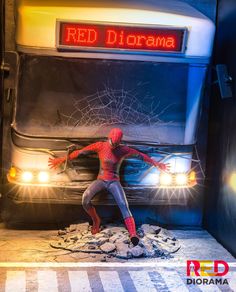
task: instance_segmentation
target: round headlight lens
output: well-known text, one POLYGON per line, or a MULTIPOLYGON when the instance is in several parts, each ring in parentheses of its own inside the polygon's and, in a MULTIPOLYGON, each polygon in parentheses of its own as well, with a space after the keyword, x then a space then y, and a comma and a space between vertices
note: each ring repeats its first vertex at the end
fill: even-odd
POLYGON ((172 175, 168 173, 162 173, 160 176, 160 184, 163 185, 167 186, 172 184, 172 175))
POLYGON ((179 185, 187 185, 188 183, 188 176, 185 174, 177 174, 176 177, 175 181, 176 179, 176 184, 179 185))
POLYGON ((21 176, 21 180, 26 183, 27 182, 31 182, 33 179, 33 173, 29 171, 26 171, 22 172, 21 176))
POLYGON ((42 171, 38 173, 38 181, 41 183, 48 183, 49 181, 49 176, 48 172, 42 171))

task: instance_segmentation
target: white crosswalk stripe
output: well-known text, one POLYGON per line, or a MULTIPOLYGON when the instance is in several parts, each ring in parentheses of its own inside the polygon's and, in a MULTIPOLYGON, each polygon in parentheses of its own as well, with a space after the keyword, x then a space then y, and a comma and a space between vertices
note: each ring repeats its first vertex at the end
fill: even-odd
POLYGON ((6 283, 5 288, 5 292, 25 292, 26 290, 26 275, 24 271, 7 271, 6 283))
MULTIPOLYGON (((161 286, 165 288, 167 292, 183 292, 192 291, 193 285, 187 287, 184 274, 173 269, 163 268, 152 270, 125 270, 130 275, 124 276, 124 269, 121 273, 115 270, 102 270, 89 273, 85 270, 64 270, 60 271, 47 269, 45 270, 27 271, 18 270, 6 271, 2 283, 0 280, 0 291, 11 292, 24 292, 28 291, 33 292, 55 292, 62 291, 62 287, 59 284, 63 286, 63 290, 74 292, 92 292, 98 283, 100 285, 99 292, 102 288, 106 292, 124 292, 128 283, 129 289, 136 289, 137 292, 156 292, 161 286)), ((224 291, 236 291, 236 272, 231 272, 225 277, 228 279, 229 285, 224 287, 224 291)), ((220 292, 222 287, 215 285, 206 285, 205 284, 193 286, 199 291, 220 292)))
POLYGON ((159 269, 158 271, 165 282, 170 292, 188 292, 189 290, 185 285, 183 281, 177 272, 173 270, 159 269))
POLYGON ((149 275, 148 272, 144 271, 129 271, 129 273, 136 289, 137 291, 138 292, 155 292, 157 291, 152 281, 151 280, 149 275))
POLYGON ((45 271, 38 271, 37 275, 38 277, 38 292, 58 292, 57 274, 56 271, 53 271, 47 270, 45 271))
POLYGON ((124 292, 118 273, 115 271, 100 271, 99 273, 100 277, 103 287, 104 291, 107 292, 124 292))
POLYGON ((90 292, 92 291, 90 285, 88 275, 86 271, 68 271, 69 280, 70 282, 71 292, 90 292))

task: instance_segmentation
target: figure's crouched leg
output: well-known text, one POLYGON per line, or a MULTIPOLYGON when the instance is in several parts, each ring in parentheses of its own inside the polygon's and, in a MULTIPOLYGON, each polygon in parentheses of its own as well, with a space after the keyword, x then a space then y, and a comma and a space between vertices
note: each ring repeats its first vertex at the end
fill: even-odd
POLYGON ((100 230, 100 228, 101 220, 97 213, 95 208, 92 204, 91 201, 94 196, 100 191, 103 189, 104 189, 104 185, 103 181, 99 180, 96 180, 87 188, 82 197, 82 204, 84 209, 89 215, 92 219, 93 223, 92 230, 91 229, 92 234, 95 234, 99 232, 100 230))
POLYGON ((120 183, 121 182, 115 181, 110 184, 109 189, 113 196, 116 201, 116 202, 119 207, 121 212, 127 229, 130 235, 131 242, 132 242, 134 246, 138 245, 139 241, 139 237, 137 235, 136 231, 136 227, 134 219, 130 211, 127 199, 123 188, 120 183))
POLYGON ((129 216, 131 217, 128 217, 124 219, 126 227, 129 232, 131 241, 132 242, 134 246, 138 245, 139 241, 139 238, 136 232, 136 227, 135 222, 133 216, 129 216))

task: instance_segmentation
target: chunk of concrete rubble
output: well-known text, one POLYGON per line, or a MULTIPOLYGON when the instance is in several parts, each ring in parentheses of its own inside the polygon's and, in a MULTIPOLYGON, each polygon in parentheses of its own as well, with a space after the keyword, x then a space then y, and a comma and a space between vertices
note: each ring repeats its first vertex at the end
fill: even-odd
POLYGON ((105 233, 100 233, 102 232, 95 234, 94 237, 98 239, 103 238, 109 238, 109 236, 105 233))
POLYGON ((153 225, 146 224, 142 224, 140 228, 143 231, 144 235, 149 234, 157 234, 161 231, 161 227, 153 225))
POLYGON ((87 222, 83 223, 76 224, 76 230, 82 232, 84 231, 88 231, 89 227, 89 223, 87 222))
POLYGON ((167 238, 173 240, 175 238, 171 232, 163 228, 162 228, 158 235, 163 238, 167 238))
POLYGON ((69 227, 69 232, 72 232, 77 230, 77 224, 71 224, 69 227))
POLYGON ((114 227, 110 227, 109 229, 113 234, 116 233, 114 234, 121 233, 127 233, 128 232, 126 228, 125 227, 121 227, 115 226, 114 227))
POLYGON ((132 258, 132 256, 131 249, 130 249, 128 244, 121 242, 117 243, 116 244, 116 251, 117 249, 116 257, 123 259, 127 259, 132 258))
POLYGON ((58 233, 58 235, 66 235, 67 234, 66 230, 59 230, 58 233))
POLYGON ((85 234, 82 236, 83 240, 89 240, 87 241, 95 239, 97 239, 91 234, 85 234))
POLYGON ((138 245, 136 246, 131 248, 130 251, 133 257, 140 257, 142 256, 144 252, 143 248, 138 245))
POLYGON ((154 257, 155 255, 155 249, 154 249, 152 244, 151 241, 150 241, 146 238, 142 239, 140 239, 139 246, 141 246, 143 249, 143 255, 146 257, 154 257))
POLYGON ((78 250, 79 251, 85 247, 86 245, 86 243, 84 242, 77 242, 73 244, 73 249, 71 250, 75 251, 78 250))
POLYGON ((156 240, 157 242, 158 238, 155 234, 148 233, 150 234, 146 234, 145 237, 150 240, 153 241, 154 240, 155 241, 156 240))
POLYGON ((70 240, 77 241, 81 238, 81 234, 77 234, 72 236, 71 235, 70 240))
POLYGON ((104 244, 100 246, 100 248, 103 252, 108 253, 114 251, 116 249, 116 245, 112 243, 108 242, 104 243, 104 244))
POLYGON ((114 234, 113 233, 109 228, 105 228, 107 229, 102 229, 104 230, 100 231, 100 233, 110 237, 114 234))
POLYGON ((105 237, 101 237, 100 239, 99 237, 98 244, 100 246, 109 241, 109 238, 105 237))
POLYGON ((127 242, 128 244, 128 238, 129 240, 128 234, 124 234, 123 232, 119 232, 117 233, 116 233, 109 238, 109 241, 113 243, 120 242, 127 242))

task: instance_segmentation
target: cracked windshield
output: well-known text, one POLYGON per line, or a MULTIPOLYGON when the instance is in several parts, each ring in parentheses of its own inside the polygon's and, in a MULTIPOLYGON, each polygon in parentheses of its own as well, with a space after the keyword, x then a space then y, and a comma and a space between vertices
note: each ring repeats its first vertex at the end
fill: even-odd
POLYGON ((81 138, 102 138, 106 136, 108 129, 118 125, 124 132, 124 140, 129 141, 152 142, 163 144, 183 144, 186 114, 186 90, 188 71, 188 64, 183 64, 131 61, 100 60, 92 59, 69 59, 41 56, 22 56, 20 62, 18 97, 16 104, 15 117, 13 125, 14 129, 21 134, 33 136, 48 137, 81 138))

